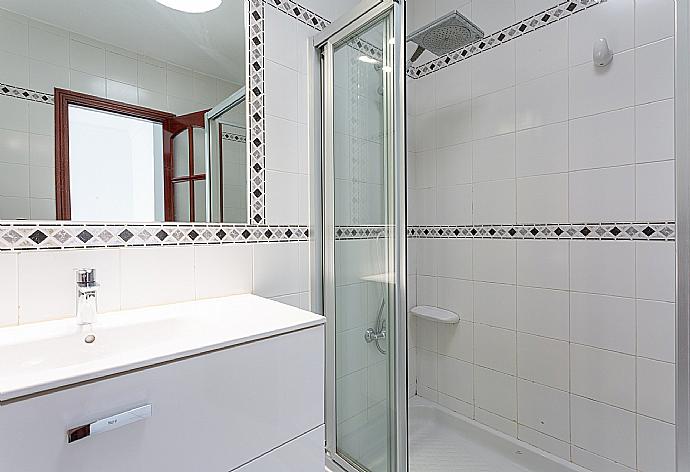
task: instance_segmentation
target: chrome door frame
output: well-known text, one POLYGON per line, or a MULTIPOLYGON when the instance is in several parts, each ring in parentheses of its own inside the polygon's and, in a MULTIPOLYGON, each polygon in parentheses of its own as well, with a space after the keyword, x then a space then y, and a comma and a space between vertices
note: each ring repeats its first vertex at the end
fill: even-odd
POLYGON ((392 13, 395 42, 392 48, 397 65, 389 82, 389 86, 394 83, 390 126, 394 140, 389 142, 397 170, 395 180, 391 183, 394 187, 396 228, 394 250, 396 281, 394 333, 392 347, 395 353, 391 358, 390 408, 394 413, 389 426, 395 449, 394 457, 390 457, 391 469, 396 472, 408 472, 407 399, 407 345, 406 186, 405 36, 405 0, 362 0, 358 5, 312 38, 312 47, 309 57, 310 92, 309 121, 310 142, 311 198, 312 221, 311 228, 312 309, 327 316, 326 345, 326 383, 325 387, 326 449, 327 466, 348 472, 362 472, 337 454, 336 441, 336 422, 335 322, 333 318, 335 307, 335 269, 334 258, 335 226, 333 206, 322 202, 334 201, 334 185, 327 176, 333 176, 333 122, 324 118, 333 116, 333 63, 333 45, 387 12, 392 13))

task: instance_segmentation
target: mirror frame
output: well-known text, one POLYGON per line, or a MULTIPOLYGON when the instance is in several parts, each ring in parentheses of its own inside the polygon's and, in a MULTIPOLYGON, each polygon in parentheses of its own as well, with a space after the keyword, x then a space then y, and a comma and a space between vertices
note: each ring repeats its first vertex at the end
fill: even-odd
POLYGON ((207 189, 206 212, 207 218, 209 223, 224 223, 221 221, 214 221, 218 215, 213 215, 212 195, 212 181, 214 177, 211 162, 211 157, 217 145, 216 135, 218 131, 217 123, 212 122, 229 110, 230 110, 244 102, 246 107, 245 118, 245 125, 247 141, 245 148, 246 161, 245 170, 245 177, 247 185, 246 190, 246 207, 245 209, 246 217, 244 222, 231 224, 251 224, 250 204, 251 200, 250 195, 250 179, 249 175, 250 171, 249 150, 249 109, 247 103, 246 85, 205 113, 206 153, 206 183, 207 189))

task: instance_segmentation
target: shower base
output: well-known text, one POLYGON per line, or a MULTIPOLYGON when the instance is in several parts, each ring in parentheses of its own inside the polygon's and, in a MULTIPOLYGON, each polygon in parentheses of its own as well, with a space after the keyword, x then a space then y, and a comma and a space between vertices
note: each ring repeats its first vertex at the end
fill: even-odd
POLYGON ((420 397, 416 396, 409 401, 409 450, 410 472, 588 472, 582 468, 539 450, 521 441, 498 432, 420 397))

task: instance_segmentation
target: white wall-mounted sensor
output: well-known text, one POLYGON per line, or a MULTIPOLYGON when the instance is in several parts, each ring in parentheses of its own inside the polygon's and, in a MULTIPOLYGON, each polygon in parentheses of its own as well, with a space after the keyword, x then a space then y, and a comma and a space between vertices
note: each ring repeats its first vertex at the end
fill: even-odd
POLYGON ((593 59, 595 66, 604 67, 608 65, 612 62, 613 58, 613 52, 609 46, 607 41, 604 37, 594 42, 593 51, 593 59))

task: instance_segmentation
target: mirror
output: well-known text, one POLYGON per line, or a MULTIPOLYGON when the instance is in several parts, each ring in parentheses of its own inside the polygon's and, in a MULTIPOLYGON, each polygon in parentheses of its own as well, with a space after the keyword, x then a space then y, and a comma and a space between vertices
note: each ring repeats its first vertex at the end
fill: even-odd
POLYGON ((207 222, 248 223, 248 171, 245 93, 245 0, 222 0, 217 8, 196 14, 172 9, 155 0, 0 0, 0 29, 4 38, 0 46, 0 87, 9 91, 0 95, 0 220, 68 220, 78 222, 207 222))

